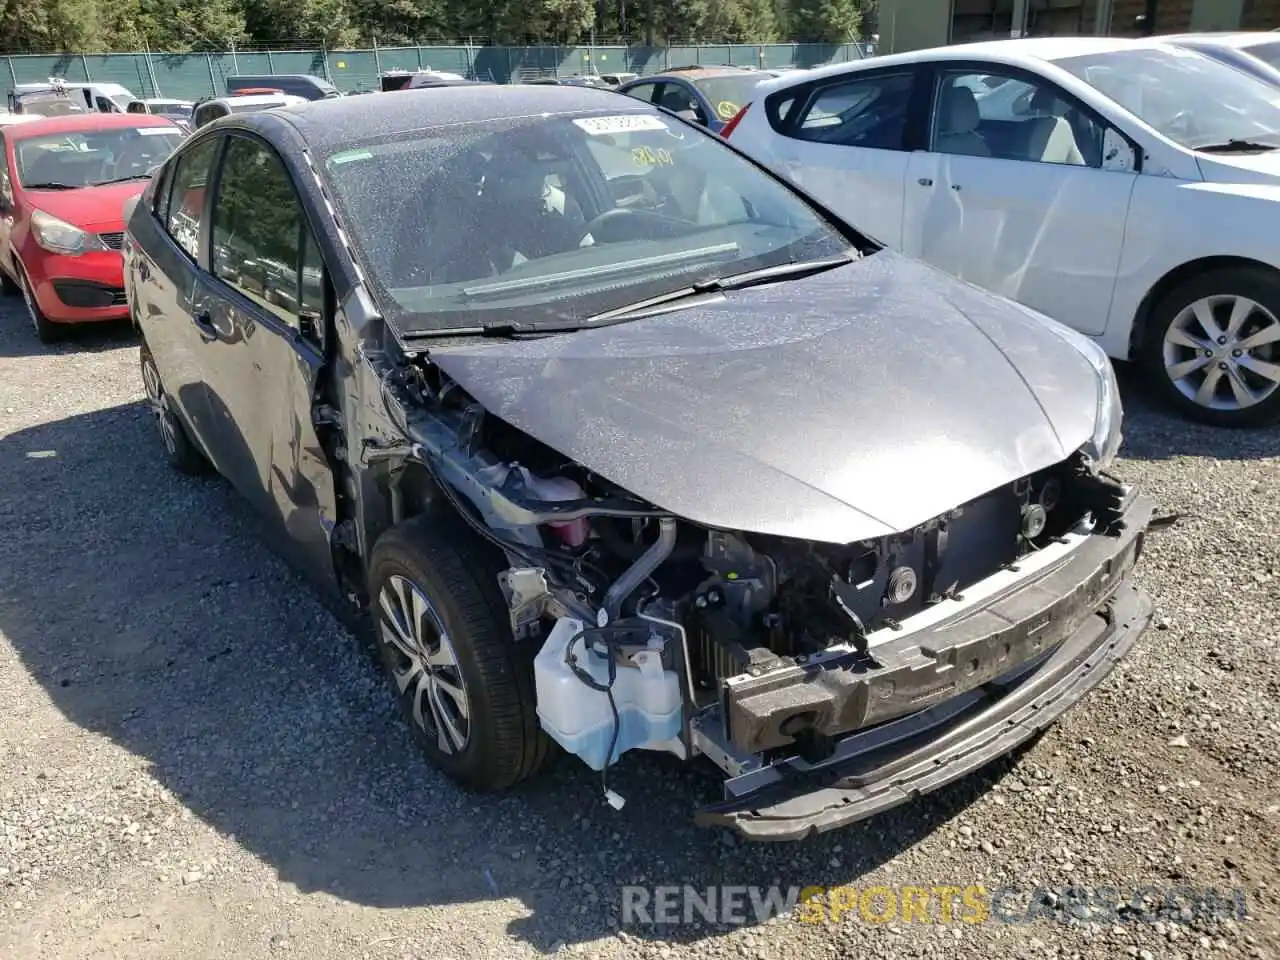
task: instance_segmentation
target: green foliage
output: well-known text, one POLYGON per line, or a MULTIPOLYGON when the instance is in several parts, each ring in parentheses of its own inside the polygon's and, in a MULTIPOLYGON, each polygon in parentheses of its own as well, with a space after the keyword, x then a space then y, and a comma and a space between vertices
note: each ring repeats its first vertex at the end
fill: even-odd
POLYGON ((358 46, 473 40, 507 44, 548 43, 571 44, 586 41, 594 27, 600 39, 611 39, 625 32, 635 42, 654 44, 681 42, 769 42, 781 39, 841 43, 855 37, 862 10, 873 10, 874 0, 599 0, 309 0, 0 0, 0 52, 92 52, 140 50, 181 52, 229 49, 232 44, 358 46))

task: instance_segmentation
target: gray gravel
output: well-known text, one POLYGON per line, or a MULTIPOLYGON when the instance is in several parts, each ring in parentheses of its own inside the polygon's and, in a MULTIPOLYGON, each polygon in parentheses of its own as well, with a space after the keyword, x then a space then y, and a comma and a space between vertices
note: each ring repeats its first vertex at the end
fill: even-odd
POLYGON ((568 759, 506 799, 468 797, 418 758, 368 655, 258 539, 256 519, 221 481, 183 479, 166 468, 141 403, 136 344, 126 331, 93 331, 55 349, 36 344, 14 299, 0 301, 0 891, 0 958, 514 957, 561 951, 595 957, 1276 957, 1280 951, 1280 678, 1276 610, 1280 594, 1280 432, 1226 433, 1193 427, 1155 410, 1132 385, 1122 475, 1150 490, 1184 521, 1152 538, 1139 577, 1157 600, 1159 622, 1107 682, 1019 758, 999 762, 943 792, 840 834, 794 846, 747 846, 687 825, 690 805, 713 792, 715 780, 656 755, 629 758, 611 780, 629 802, 621 815, 601 803, 596 778, 568 759), (1065 922, 1061 902, 1033 924, 805 923, 786 917, 740 929, 620 924, 621 884, 964 885, 1137 888, 1148 884, 1247 889, 1245 920, 1138 923, 1065 922))

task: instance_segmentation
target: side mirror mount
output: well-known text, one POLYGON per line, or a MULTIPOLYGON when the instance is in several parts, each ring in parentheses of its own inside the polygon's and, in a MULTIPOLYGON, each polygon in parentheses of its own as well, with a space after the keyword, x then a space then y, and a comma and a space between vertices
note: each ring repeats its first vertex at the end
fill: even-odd
POLYGON ((1109 127, 1104 131, 1102 147, 1101 169, 1118 172, 1134 172, 1137 167, 1137 154, 1132 144, 1115 129, 1109 127))

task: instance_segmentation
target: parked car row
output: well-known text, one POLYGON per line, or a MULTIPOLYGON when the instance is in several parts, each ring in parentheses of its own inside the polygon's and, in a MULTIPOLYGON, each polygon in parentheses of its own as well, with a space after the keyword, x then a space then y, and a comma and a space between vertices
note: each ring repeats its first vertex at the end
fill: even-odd
POLYGON ((349 610, 370 614, 389 685, 425 754, 464 786, 501 791, 534 774, 554 745, 600 773, 603 801, 623 809, 608 772, 633 750, 664 751, 719 771, 724 794, 694 816, 756 839, 788 839, 837 828, 941 786, 1016 746, 1089 692, 1148 626, 1152 604, 1130 581, 1153 519, 1154 503, 1107 475, 1121 439, 1122 412, 1114 374, 1102 348, 1070 328, 892 250, 710 131, 642 100, 588 87, 511 85, 319 101, 225 117, 199 128, 164 161, 131 208, 124 244, 126 302, 141 338, 140 373, 165 457, 178 471, 221 473, 257 508, 292 561, 349 610))

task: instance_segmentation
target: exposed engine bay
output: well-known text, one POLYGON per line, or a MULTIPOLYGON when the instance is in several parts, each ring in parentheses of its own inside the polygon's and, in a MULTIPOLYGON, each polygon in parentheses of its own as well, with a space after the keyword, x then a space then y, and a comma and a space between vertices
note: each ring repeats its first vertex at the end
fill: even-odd
POLYGON ((837 734, 920 710, 920 697, 897 698, 874 709, 825 709, 823 698, 780 696, 769 681, 812 691, 814 674, 875 675, 880 647, 925 618, 934 623, 965 606, 966 591, 1002 573, 1014 583, 1023 565, 1063 558, 1077 539, 1112 522, 1125 490, 1078 455, 958 506, 920 526, 881 539, 838 545, 703 528, 641 501, 486 412, 436 367, 423 362, 386 369, 382 384, 387 411, 413 444, 405 461, 427 470, 435 494, 447 499, 479 534, 504 551, 511 566, 499 575, 516 641, 539 651, 535 660, 539 720, 551 737, 597 770, 604 770, 629 748, 665 750, 683 758, 705 753, 731 777, 794 753, 816 763, 831 755, 837 734), (743 720, 752 684, 763 687, 764 704, 743 720))

